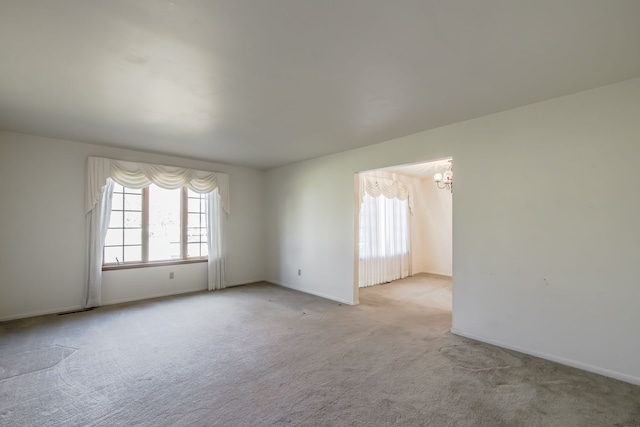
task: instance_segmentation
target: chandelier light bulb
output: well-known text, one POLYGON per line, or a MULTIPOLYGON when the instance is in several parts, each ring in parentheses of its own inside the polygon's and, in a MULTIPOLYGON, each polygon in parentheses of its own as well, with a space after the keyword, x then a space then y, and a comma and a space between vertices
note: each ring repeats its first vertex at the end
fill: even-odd
POLYGON ((449 166, 447 170, 443 173, 437 172, 433 177, 435 182, 438 189, 444 189, 448 190, 452 192, 453 190, 453 177, 452 164, 452 160, 448 160, 449 166))

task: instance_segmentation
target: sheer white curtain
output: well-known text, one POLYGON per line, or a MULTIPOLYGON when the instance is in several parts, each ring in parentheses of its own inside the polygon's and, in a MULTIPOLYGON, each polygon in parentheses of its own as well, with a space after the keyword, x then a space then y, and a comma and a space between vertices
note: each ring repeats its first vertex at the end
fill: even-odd
POLYGON ((112 197, 115 184, 109 177, 94 209, 89 212, 86 216, 87 236, 88 241, 87 260, 87 267, 88 273, 87 286, 84 299, 85 307, 95 307, 100 305, 100 293, 103 258, 103 250, 106 236, 110 220, 111 212, 112 197))
POLYGON ((365 287, 388 282, 406 277, 410 274, 410 240, 409 217, 410 213, 408 197, 403 200, 396 197, 387 198, 383 193, 374 197, 365 192, 360 210, 359 223, 359 287, 365 287))
POLYGON ((94 157, 88 157, 87 182, 85 200, 85 212, 87 224, 87 246, 88 256, 85 307, 94 307, 100 305, 103 248, 111 211, 111 198, 113 191, 113 181, 125 187, 138 189, 146 187, 153 183, 165 189, 176 189, 185 186, 197 193, 208 194, 207 227, 209 250, 208 278, 210 290, 224 288, 226 253, 224 241, 224 221, 230 210, 228 184, 228 174, 204 171, 184 168, 123 161, 94 157))
POLYGON ((382 171, 359 173, 359 193, 360 201, 359 224, 359 286, 364 287, 387 282, 411 275, 410 250, 410 219, 413 198, 410 194, 410 187, 403 182, 403 177, 382 171))
POLYGON ((224 281, 226 269, 225 235, 224 235, 226 216, 222 206, 221 198, 217 188, 212 192, 207 194, 207 238, 209 258, 208 259, 208 289, 211 290, 221 289, 225 287, 224 281))

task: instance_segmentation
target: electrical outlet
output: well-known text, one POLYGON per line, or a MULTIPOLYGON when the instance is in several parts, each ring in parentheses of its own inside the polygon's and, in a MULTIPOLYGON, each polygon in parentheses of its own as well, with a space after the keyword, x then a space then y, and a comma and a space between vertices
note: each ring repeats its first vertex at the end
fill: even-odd
POLYGON ((301 269, 298 269, 298 276, 301 276, 301 269))
POLYGON ((169 275, 169 279, 174 279, 174 272, 170 272, 169 275))

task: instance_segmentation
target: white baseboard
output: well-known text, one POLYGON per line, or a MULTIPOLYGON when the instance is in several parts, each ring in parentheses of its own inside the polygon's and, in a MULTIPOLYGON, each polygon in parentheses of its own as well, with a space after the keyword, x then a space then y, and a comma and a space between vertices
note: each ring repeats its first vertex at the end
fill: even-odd
POLYGON ((267 281, 263 279, 258 279, 260 280, 255 280, 237 283, 229 284, 226 285, 225 288, 229 288, 234 287, 246 285, 255 284, 262 282, 267 282, 267 281))
POLYGON ((461 336, 519 352, 575 368, 605 376, 640 386, 640 378, 604 368, 569 359, 513 345, 508 344, 471 333, 452 328, 450 329, 453 334, 461 336))
POLYGON ((307 289, 296 287, 271 280, 266 281, 275 285, 280 286, 297 291, 317 296, 326 299, 330 300, 349 305, 357 305, 360 303, 357 301, 351 301, 345 300, 328 295, 315 291, 307 289))
MULTIPOLYGON (((0 317, 0 322, 8 321, 46 315, 62 313, 72 311, 81 310, 85 308, 82 304, 77 306, 73 306, 61 308, 17 314, 0 317)), ((117 304, 164 297, 202 291, 207 290, 206 286, 205 288, 197 288, 181 290, 177 292, 175 291, 150 295, 146 295, 143 297, 128 298, 103 302, 102 306, 114 305, 117 304)), ((262 282, 265 280, 257 280, 255 281, 241 283, 229 284, 225 287, 227 288, 262 282)))
POLYGON ((203 288, 199 287, 201 288, 185 289, 177 291, 173 291, 162 293, 147 295, 141 297, 137 297, 121 299, 112 301, 103 301, 100 306, 105 306, 131 302, 138 301, 142 301, 150 299, 165 297, 190 293, 198 292, 207 290, 207 287, 203 288))
POLYGON ((20 319, 39 316, 61 313, 72 311, 81 310, 85 308, 82 304, 77 306, 73 306, 62 308, 46 310, 12 315, 0 317, 0 322, 20 319))
MULTIPOLYGON (((143 297, 138 297, 105 302, 102 303, 102 306, 113 305, 123 303, 138 301, 142 301, 148 299, 160 298, 165 297, 184 294, 205 291, 209 288, 207 287, 202 288, 185 289, 177 291, 171 291, 169 292, 150 295, 146 295, 143 297)), ((262 280, 246 282, 241 283, 227 284, 223 289, 261 282, 262 280)))
POLYGON ((421 274, 425 274, 433 276, 436 276, 449 279, 452 279, 452 275, 442 274, 444 273, 429 272, 423 271, 425 272, 419 272, 414 274, 414 275, 421 274))

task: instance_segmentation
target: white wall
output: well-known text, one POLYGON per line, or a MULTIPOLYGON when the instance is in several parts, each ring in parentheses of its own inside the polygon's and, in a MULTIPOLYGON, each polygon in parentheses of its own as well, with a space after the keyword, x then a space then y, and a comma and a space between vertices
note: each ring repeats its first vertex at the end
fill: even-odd
MULTIPOLYGON (((252 169, 191 160, 20 134, 0 132, 0 286, 0 320, 53 312, 81 307, 84 293, 85 236, 84 195, 87 156, 99 156, 127 160, 180 166, 229 173, 230 179, 231 214, 228 223, 228 245, 227 284, 234 285, 263 280, 265 275, 264 254, 264 221, 262 212, 264 204, 264 172, 252 169)), ((154 267, 104 272, 103 303, 111 303, 190 291, 206 289, 206 264, 194 264, 166 267, 154 267), (175 279, 169 280, 169 271, 175 272, 175 279)))
POLYGON ((427 273, 448 276, 452 276, 452 193, 447 190, 438 189, 432 179, 413 179, 414 192, 414 210, 411 223, 412 231, 412 261, 413 273, 427 273))
POLYGON ((427 247, 428 245, 428 237, 426 229, 427 209, 428 204, 422 193, 422 180, 415 178, 411 178, 411 189, 413 198, 412 203, 412 214, 410 220, 411 242, 411 264, 412 274, 416 274, 425 272, 425 266, 428 255, 427 247))
POLYGON ((453 261, 453 331, 462 334, 640 384, 640 336, 637 329, 640 322, 640 273, 637 260, 640 247, 640 167, 640 78, 460 123, 355 150, 281 167, 267 172, 267 276, 270 281, 345 302, 358 302, 354 285, 354 218, 353 172, 452 156, 455 162, 453 261))

